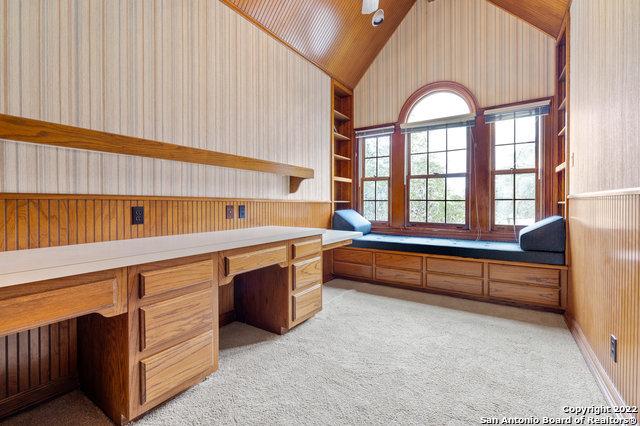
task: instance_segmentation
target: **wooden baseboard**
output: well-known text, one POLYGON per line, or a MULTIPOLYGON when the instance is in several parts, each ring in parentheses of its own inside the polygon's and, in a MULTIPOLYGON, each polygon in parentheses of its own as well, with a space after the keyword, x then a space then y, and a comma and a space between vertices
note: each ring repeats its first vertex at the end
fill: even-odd
POLYGON ((4 418, 53 398, 69 392, 79 387, 79 385, 77 377, 66 377, 56 381, 47 383, 38 387, 33 388, 5 399, 0 404, 0 419, 4 418))
MULTIPOLYGON (((564 316, 566 323, 574 339, 586 362, 588 367, 594 376, 597 384, 609 405, 613 407, 621 407, 628 406, 614 383, 606 372, 590 345, 579 324, 567 312, 564 316)), ((628 420, 637 419, 632 414, 622 414, 616 413, 616 418, 628 420)))

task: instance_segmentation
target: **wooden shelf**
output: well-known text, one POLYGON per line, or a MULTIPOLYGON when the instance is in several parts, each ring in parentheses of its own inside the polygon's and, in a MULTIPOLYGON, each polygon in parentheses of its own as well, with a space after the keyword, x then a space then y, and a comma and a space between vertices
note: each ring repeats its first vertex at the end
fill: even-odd
POLYGON ((336 154, 334 154, 334 159, 341 161, 351 161, 351 158, 344 156, 336 154))
POLYGON ((48 145, 60 147, 167 160, 237 169, 271 173, 290 177, 290 191, 295 192, 302 180, 314 177, 314 169, 258 159, 185 146, 82 128, 8 115, 0 114, 0 139, 15 141, 48 145))
POLYGON ((562 200, 564 201, 558 201, 557 204, 561 205, 565 205, 566 203, 566 201, 562 200))
POLYGON ((565 64, 558 78, 558 81, 564 81, 566 77, 566 72, 567 68, 565 64))
POLYGON ((558 137, 564 136, 566 133, 566 128, 567 130, 566 124, 560 131, 558 134, 558 137))
POLYGON ((334 200, 333 203, 336 204, 350 204, 351 202, 352 201, 344 200, 334 200))
POLYGON ((334 116, 336 120, 341 121, 350 121, 350 118, 346 115, 337 110, 334 109, 334 116))
POLYGON ((562 162, 562 163, 557 166, 556 165, 555 172, 558 173, 559 173, 565 170, 566 166, 566 162, 562 162))
POLYGON ((352 183, 352 179, 351 178, 347 178, 338 176, 334 176, 333 179, 333 180, 337 182, 348 183, 352 183))
POLYGON ((565 97, 560 104, 558 108, 559 111, 564 111, 566 108, 566 101, 567 101, 566 97, 565 97))
POLYGON ((337 132, 334 132, 334 138, 335 140, 344 141, 350 141, 350 138, 341 134, 337 132))

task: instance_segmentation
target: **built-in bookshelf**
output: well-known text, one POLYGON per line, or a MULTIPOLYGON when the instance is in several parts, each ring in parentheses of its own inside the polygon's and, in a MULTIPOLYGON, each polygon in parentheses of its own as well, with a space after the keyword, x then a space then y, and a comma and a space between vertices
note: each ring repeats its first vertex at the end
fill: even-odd
POLYGON ((556 44, 556 120, 557 142, 554 154, 555 171, 554 194, 554 201, 556 204, 556 213, 566 218, 567 216, 567 205, 566 200, 568 193, 568 183, 570 163, 569 138, 568 140, 569 126, 569 54, 568 31, 568 21, 565 21, 556 44))
POLYGON ((353 137, 353 95, 352 91, 334 79, 331 86, 332 94, 332 106, 331 117, 333 129, 331 141, 331 149, 332 175, 331 190, 333 210, 347 209, 354 208, 353 187, 354 166, 353 149, 354 144, 353 137))

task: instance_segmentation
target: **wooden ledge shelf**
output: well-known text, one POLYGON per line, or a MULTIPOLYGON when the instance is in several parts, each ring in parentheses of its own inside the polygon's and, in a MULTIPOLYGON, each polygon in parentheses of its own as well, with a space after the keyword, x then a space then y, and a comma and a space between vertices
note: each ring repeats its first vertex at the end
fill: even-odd
POLYGON ((304 179, 314 178, 314 170, 309 168, 213 151, 122 135, 8 115, 0 114, 0 139, 56 146, 64 148, 78 149, 167 160, 276 174, 290 177, 290 192, 296 192, 304 179))
POLYGON ((564 126, 560 131, 558 134, 558 137, 564 136, 566 133, 566 126, 564 126))
POLYGON ((560 104, 558 108, 559 111, 564 111, 566 110, 566 106, 567 98, 565 97, 560 104))
POLYGON ((337 110, 334 110, 334 118, 340 121, 350 121, 350 118, 346 115, 337 110))
POLYGON ((559 73, 558 81, 564 81, 566 77, 566 72, 567 68, 566 65, 565 65, 562 70, 560 74, 559 73))
POLYGON ((350 141, 350 138, 341 134, 337 132, 334 132, 334 137, 336 140, 343 141, 350 141))
POLYGON ((333 180, 337 182, 348 183, 352 183, 352 179, 343 177, 335 176, 334 176, 333 180))
POLYGON ((557 166, 556 165, 555 172, 558 173, 559 173, 565 170, 566 166, 566 162, 562 162, 562 163, 557 166))
POLYGON ((344 156, 336 154, 334 154, 334 159, 341 161, 351 161, 351 158, 344 156))

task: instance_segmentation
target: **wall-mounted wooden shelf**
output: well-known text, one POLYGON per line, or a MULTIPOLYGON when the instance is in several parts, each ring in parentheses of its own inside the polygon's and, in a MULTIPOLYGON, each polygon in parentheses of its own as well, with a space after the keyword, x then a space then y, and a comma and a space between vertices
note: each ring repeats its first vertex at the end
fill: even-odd
POLYGON ((559 111, 565 111, 566 107, 567 100, 565 96, 560 104, 558 108, 559 111))
POLYGON ((276 174, 290 177, 290 192, 296 192, 301 182, 314 177, 314 170, 309 168, 213 151, 133 137, 42 121, 9 115, 0 114, 0 139, 56 146, 64 148, 78 149, 167 160, 276 174))
POLYGON ((563 81, 566 79, 566 72, 567 68, 566 64, 565 64, 562 69, 558 77, 558 81, 562 82, 563 81))
POLYGON ((562 163, 557 166, 556 165, 555 172, 558 173, 559 173, 565 170, 566 166, 566 162, 562 162, 562 163))
POLYGON ((337 110, 334 109, 334 116, 337 121, 350 121, 350 118, 346 115, 337 110))
POLYGON ((333 180, 337 182, 348 183, 352 183, 352 179, 348 178, 341 177, 337 176, 334 176, 333 180))
POLYGON ((562 128, 558 134, 558 137, 564 136, 566 133, 566 125, 563 127, 562 128))
POLYGON ((334 159, 341 161, 351 161, 351 158, 344 156, 336 154, 334 154, 334 159))
POLYGON ((334 132, 334 137, 336 140, 343 141, 350 141, 350 138, 341 134, 337 132, 334 132))

